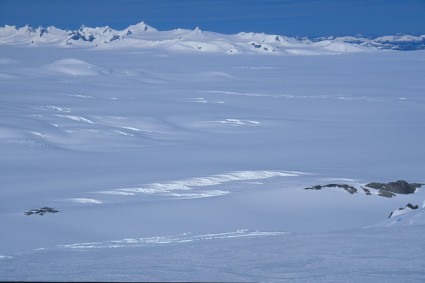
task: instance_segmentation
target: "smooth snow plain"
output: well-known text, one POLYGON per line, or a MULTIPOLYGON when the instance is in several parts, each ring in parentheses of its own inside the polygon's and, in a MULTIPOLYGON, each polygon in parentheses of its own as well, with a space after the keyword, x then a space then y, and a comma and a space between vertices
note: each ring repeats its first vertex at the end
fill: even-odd
POLYGON ((424 188, 413 194, 387 198, 359 193, 352 195, 340 189, 314 191, 302 189, 315 184, 343 183, 359 186, 372 181, 392 181, 400 179, 424 184, 425 145, 425 52, 372 51, 332 55, 303 56, 299 55, 211 54, 156 50, 0 46, 0 280, 205 281, 254 281, 269 282, 292 281, 363 281, 408 282, 421 281, 425 276, 425 241, 424 188), (420 209, 388 219, 389 213, 409 203, 420 205, 420 209), (46 206, 56 208, 60 213, 26 216, 23 212, 46 206))

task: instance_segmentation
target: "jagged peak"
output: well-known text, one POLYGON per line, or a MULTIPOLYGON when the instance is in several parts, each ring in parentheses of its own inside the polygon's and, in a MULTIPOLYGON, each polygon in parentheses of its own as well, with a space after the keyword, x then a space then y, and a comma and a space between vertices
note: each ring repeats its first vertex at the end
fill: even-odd
POLYGON ((156 29, 151 26, 147 24, 143 21, 140 22, 134 25, 130 25, 129 27, 124 30, 125 31, 128 33, 130 30, 130 33, 149 32, 153 32, 158 30, 156 29))
POLYGON ((103 33, 113 32, 113 30, 108 26, 103 27, 104 31, 103 29, 103 33))

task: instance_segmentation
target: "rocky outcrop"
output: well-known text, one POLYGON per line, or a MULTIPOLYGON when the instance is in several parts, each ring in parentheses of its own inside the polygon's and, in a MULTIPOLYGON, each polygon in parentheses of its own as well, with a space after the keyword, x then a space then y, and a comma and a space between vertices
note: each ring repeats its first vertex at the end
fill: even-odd
POLYGON ((394 197, 398 194, 413 194, 419 188, 425 184, 417 183, 409 183, 403 180, 399 180, 395 182, 383 183, 373 182, 368 184, 364 186, 360 186, 360 189, 357 188, 351 185, 345 184, 337 184, 317 185, 310 187, 305 188, 305 190, 321 190, 324 188, 339 188, 343 189, 349 193, 353 194, 363 191, 366 195, 370 195, 375 194, 384 197, 390 198, 394 197), (373 192, 374 189, 378 192, 373 192))
POLYGON ((399 180, 395 182, 383 183, 374 182, 367 184, 366 183, 366 187, 376 189, 383 193, 388 192, 398 194, 413 194, 416 190, 416 189, 421 187, 424 184, 414 183, 409 183, 403 180, 399 180))
POLYGON ((369 189, 362 187, 363 190, 366 195, 372 195, 371 191, 369 189))
POLYGON ((304 189, 307 190, 320 190, 323 188, 341 188, 351 194, 357 193, 357 188, 354 187, 346 184, 328 184, 326 185, 317 185, 310 187, 304 189))
POLYGON ((23 213, 28 216, 31 215, 38 215, 42 216, 47 213, 52 213, 52 214, 60 212, 58 210, 48 207, 41 207, 43 208, 36 209, 32 209, 26 212, 23 213))

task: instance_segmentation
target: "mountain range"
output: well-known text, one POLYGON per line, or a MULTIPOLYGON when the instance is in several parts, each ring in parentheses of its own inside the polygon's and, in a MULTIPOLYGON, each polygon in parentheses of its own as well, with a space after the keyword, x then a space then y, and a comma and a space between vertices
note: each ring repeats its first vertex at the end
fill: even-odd
POLYGON ((359 35, 355 36, 309 38, 305 37, 288 37, 280 35, 271 35, 263 33, 241 32, 237 34, 222 34, 213 32, 203 31, 198 28, 193 30, 183 29, 176 29, 168 31, 160 31, 140 21, 137 25, 132 25, 123 30, 115 30, 107 26, 94 28, 83 26, 76 30, 63 30, 53 26, 35 28, 27 25, 19 28, 7 25, 0 28, 0 45, 25 46, 93 47, 100 48, 123 48, 164 49, 174 51, 193 52, 191 51, 217 53, 240 54, 305 54, 309 55, 353 52, 377 50, 396 50, 405 51, 425 49, 425 35, 416 36, 412 35, 394 35, 372 38, 359 35))

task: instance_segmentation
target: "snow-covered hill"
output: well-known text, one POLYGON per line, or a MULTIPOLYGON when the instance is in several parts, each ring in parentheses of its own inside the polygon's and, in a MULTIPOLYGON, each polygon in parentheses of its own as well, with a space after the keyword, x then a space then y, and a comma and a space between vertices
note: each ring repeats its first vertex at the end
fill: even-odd
POLYGON ((291 38, 279 35, 273 35, 254 33, 241 33, 230 35, 202 31, 198 28, 191 30, 178 29, 169 31, 159 31, 143 22, 121 30, 114 30, 109 27, 100 27, 92 28, 83 26, 77 30, 61 30, 54 27, 41 27, 35 28, 28 26, 18 28, 14 26, 0 27, 0 45, 37 46, 56 46, 65 47, 80 46, 104 48, 127 48, 162 49, 187 52, 207 52, 237 54, 243 53, 278 54, 323 54, 341 53, 380 49, 403 50, 417 50, 425 48, 425 35, 418 36, 406 35, 377 37, 379 38, 349 37, 333 37, 309 39, 305 38, 291 38))

